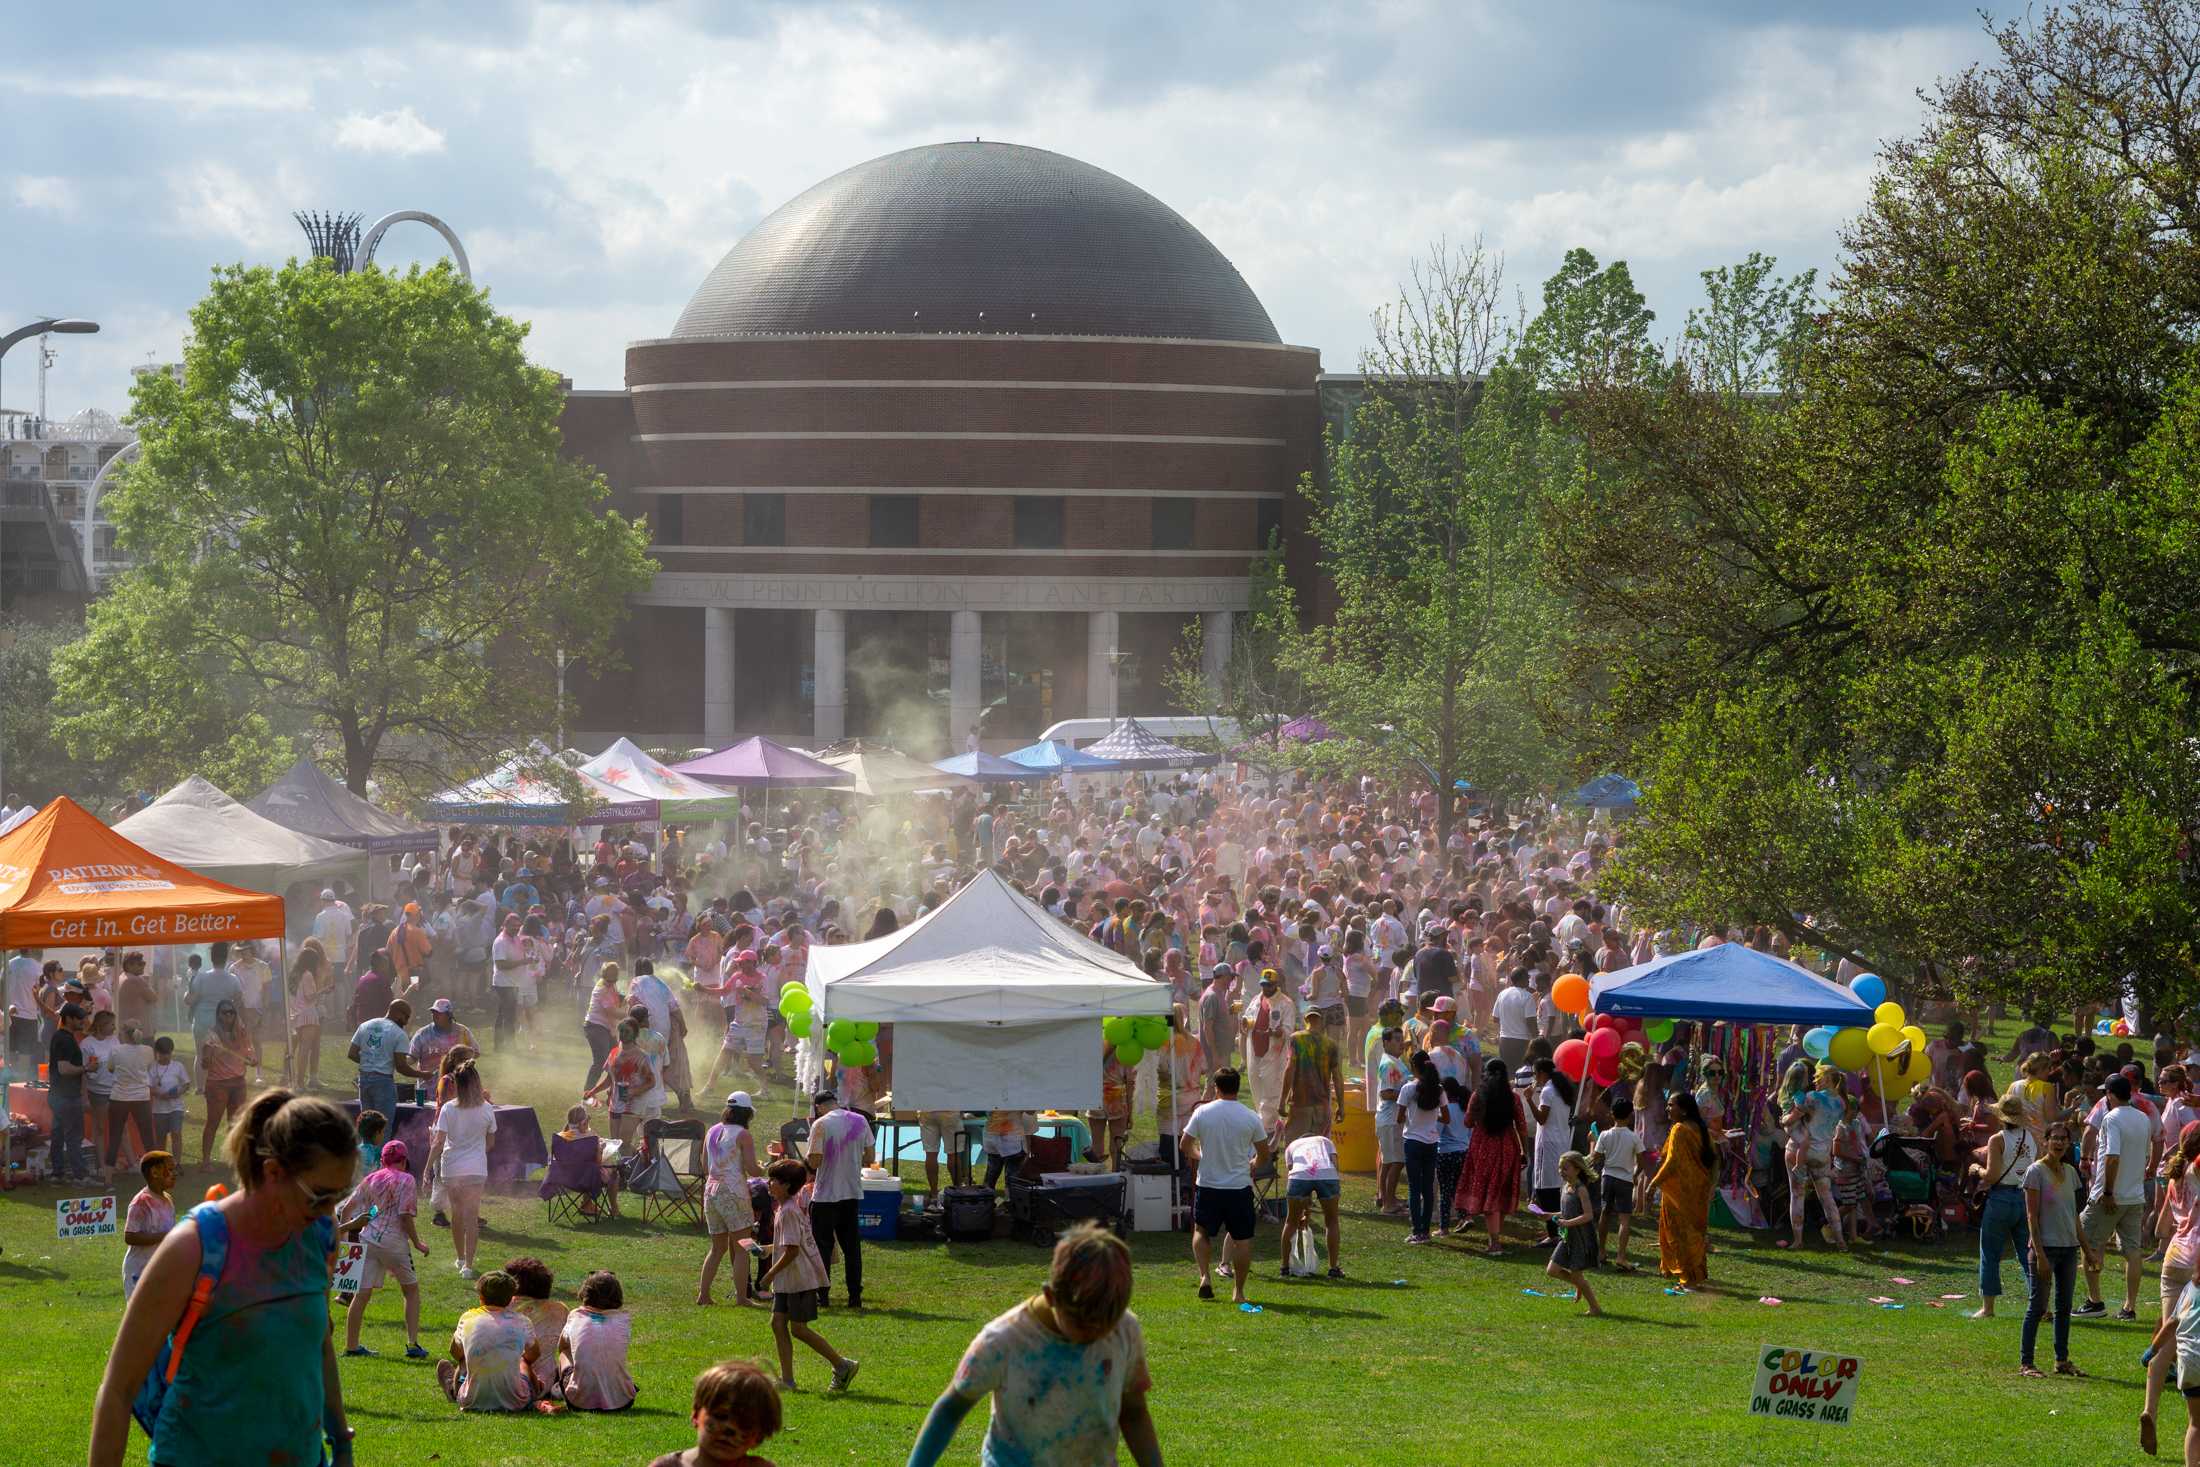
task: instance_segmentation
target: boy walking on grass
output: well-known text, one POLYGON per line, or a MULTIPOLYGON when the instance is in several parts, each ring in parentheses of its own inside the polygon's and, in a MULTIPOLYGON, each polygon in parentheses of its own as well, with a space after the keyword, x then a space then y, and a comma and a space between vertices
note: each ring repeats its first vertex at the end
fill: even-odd
POLYGON ((779 1389, 786 1391, 798 1389, 793 1374, 793 1341, 797 1339, 824 1358, 834 1368, 830 1390, 843 1391, 853 1379, 861 1362, 841 1356, 812 1325, 818 1316, 818 1296, 828 1282, 812 1230, 810 1208, 812 1192, 809 1169, 800 1161, 784 1160, 772 1166, 766 1176, 775 1207, 773 1218, 773 1260, 759 1284, 770 1288, 773 1301, 772 1323, 780 1367, 779 1389))
POLYGON ((1633 1107, 1629 1100, 1622 1098, 1612 1101, 1613 1125, 1600 1131, 1593 1150, 1598 1162, 1600 1197, 1598 1232, 1600 1252, 1616 1218, 1619 1236, 1613 1267, 1620 1273, 1634 1272, 1629 1256, 1631 1223, 1641 1145, 1639 1135, 1632 1129, 1633 1107))

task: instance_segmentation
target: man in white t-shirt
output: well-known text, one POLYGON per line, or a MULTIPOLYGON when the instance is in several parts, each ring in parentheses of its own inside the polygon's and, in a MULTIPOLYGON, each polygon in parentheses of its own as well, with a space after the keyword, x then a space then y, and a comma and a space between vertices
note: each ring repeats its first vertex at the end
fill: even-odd
POLYGON ((2101 1274, 2107 1241, 2114 1236, 2125 1258, 2125 1294, 2119 1320, 2134 1320, 2146 1249, 2145 1194, 2154 1125, 2132 1102, 2132 1083, 2124 1074, 2112 1074, 2106 1084, 2107 1109, 2097 1129, 2098 1150, 2088 1200, 2079 1222, 2086 1247, 2081 1251, 2086 1279, 2087 1301, 2072 1312, 2081 1316, 2106 1313, 2101 1291, 2101 1274))
POLYGON ((17 1074, 34 1073, 36 1064, 46 1059, 37 1042, 41 1015, 34 993, 42 973, 42 949, 26 948, 17 951, 7 962, 5 970, 5 994, 8 1014, 7 1056, 17 1074))
POLYGON ((512 1041, 516 1026, 518 992, 531 958, 521 934, 522 918, 518 912, 505 914, 500 932, 492 943, 490 985, 495 1006, 492 1031, 494 1047, 500 1052, 512 1041))
POLYGON ((1243 1307, 1257 1220, 1251 1172, 1270 1163, 1271 1151, 1265 1126, 1257 1114, 1239 1101, 1240 1078, 1236 1069, 1224 1068, 1212 1077, 1218 1098, 1198 1106, 1187 1120, 1180 1135, 1186 1150, 1197 1162, 1194 1214, 1193 1255, 1200 1274, 1198 1297, 1212 1300, 1213 1238, 1227 1233, 1227 1258, 1233 1290, 1233 1302, 1243 1307))
POLYGON ((819 1303, 826 1302, 836 1243, 845 1255, 845 1279, 848 1307, 862 1309, 863 1271, 858 1217, 862 1198, 862 1168, 874 1158, 872 1126, 861 1112, 841 1108, 837 1095, 830 1090, 817 1092, 805 1161, 814 1174, 810 1223, 828 1284, 819 1290, 819 1303))
POLYGON ((1507 985, 1496 997, 1492 1010, 1498 1029, 1499 1056, 1509 1071, 1517 1069, 1525 1059, 1528 1047, 1536 1034, 1538 1019, 1538 1002, 1535 994, 1529 986, 1528 973, 1524 967, 1516 967, 1507 977, 1507 985))
POLYGON ((338 899, 334 889, 323 889, 319 895, 323 905, 314 918, 313 934, 321 943, 332 964, 340 967, 350 954, 355 918, 349 906, 338 899))

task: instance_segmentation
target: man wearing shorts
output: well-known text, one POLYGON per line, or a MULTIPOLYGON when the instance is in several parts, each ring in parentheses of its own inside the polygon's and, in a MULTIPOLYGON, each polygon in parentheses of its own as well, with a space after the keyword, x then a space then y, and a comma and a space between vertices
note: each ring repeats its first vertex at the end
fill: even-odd
POLYGON ((1243 1307, 1257 1217, 1251 1178, 1252 1170, 1267 1163, 1272 1152, 1260 1116, 1239 1101, 1240 1077, 1235 1069, 1223 1068, 1212 1077, 1218 1098, 1196 1108, 1183 1127, 1181 1139, 1186 1153, 1197 1161, 1194 1213, 1193 1255, 1200 1274, 1198 1297, 1212 1300, 1213 1239, 1227 1234, 1227 1259, 1235 1303, 1243 1307))
POLYGON ((1284 1120, 1284 1144, 1307 1135, 1329 1135, 1336 1112, 1343 1107, 1343 1080, 1339 1046, 1330 1036, 1329 1010, 1317 1008, 1307 1011, 1300 1030, 1290 1036, 1290 1060, 1284 1076, 1281 1109, 1284 1120))
POLYGON ((968 1185, 968 1159, 960 1111, 954 1110, 935 1110, 921 1113, 919 1124, 928 1192, 936 1204, 939 1192, 939 1157, 944 1148, 947 1155, 950 1181, 958 1185, 968 1185))
POLYGON ((2088 1202, 2080 1218, 2087 1300, 2072 1313, 2079 1315, 2100 1315, 2107 1311, 2102 1297, 2101 1278, 2106 1243, 2113 1237, 2125 1259, 2125 1293, 2118 1320, 2135 1320, 2145 1252, 2145 1194, 2153 1127, 2146 1114, 2131 1104, 2132 1084, 2126 1076, 2114 1073, 2105 1084, 2107 1108, 2097 1132, 2097 1156, 2088 1202))

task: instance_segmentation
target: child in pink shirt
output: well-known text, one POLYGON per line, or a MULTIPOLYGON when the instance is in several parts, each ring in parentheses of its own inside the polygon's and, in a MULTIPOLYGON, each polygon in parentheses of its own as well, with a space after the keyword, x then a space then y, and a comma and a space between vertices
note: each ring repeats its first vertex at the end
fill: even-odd
POLYGON ((568 1407, 578 1411, 622 1411, 632 1406, 638 1393, 627 1364, 632 1325, 630 1314, 623 1307, 623 1290, 616 1276, 608 1271, 591 1274, 580 1287, 580 1305, 566 1317, 558 1345, 558 1383, 568 1407))

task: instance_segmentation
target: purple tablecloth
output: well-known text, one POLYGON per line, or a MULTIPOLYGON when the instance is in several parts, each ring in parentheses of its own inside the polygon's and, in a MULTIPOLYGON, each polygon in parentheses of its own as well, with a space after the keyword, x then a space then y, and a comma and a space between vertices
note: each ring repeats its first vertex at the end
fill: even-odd
MULTIPOLYGON (((497 1128, 489 1144, 489 1181, 492 1186, 510 1186, 525 1181, 528 1168, 547 1165, 548 1153, 536 1114, 531 1107, 496 1105, 494 1109, 497 1128)), ((403 1141, 407 1146, 409 1170, 417 1177, 424 1176, 434 1112, 429 1106, 401 1102, 396 1108, 393 1133, 383 1138, 403 1141)), ((357 1099, 344 1101, 344 1108, 356 1120, 360 1107, 357 1099)))

